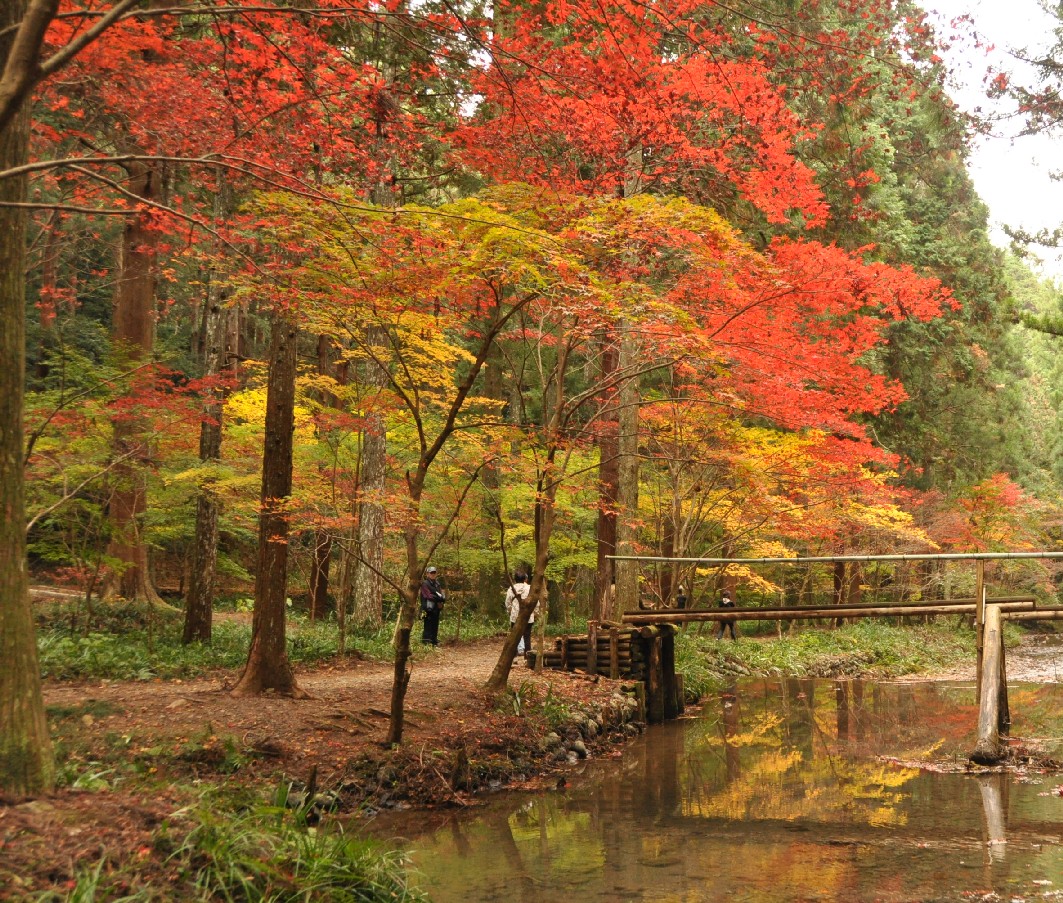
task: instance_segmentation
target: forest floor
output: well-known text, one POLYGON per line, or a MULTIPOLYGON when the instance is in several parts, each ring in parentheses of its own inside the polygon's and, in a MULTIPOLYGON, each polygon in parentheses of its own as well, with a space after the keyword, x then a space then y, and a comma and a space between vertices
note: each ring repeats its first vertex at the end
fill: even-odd
POLYGON ((537 675, 518 658, 505 696, 493 700, 482 690, 501 650, 502 637, 417 650, 407 695, 404 737, 400 748, 385 748, 394 666, 355 658, 297 672, 297 681, 310 698, 230 696, 235 673, 190 680, 45 682, 44 695, 66 787, 50 797, 26 802, 0 799, 0 900, 29 898, 47 889, 72 889, 77 878, 106 860, 108 869, 127 857, 152 858, 158 827, 211 792, 224 793, 230 806, 241 795, 263 801, 291 783, 300 794, 309 783, 324 805, 355 813, 383 806, 472 806, 477 790, 557 780, 557 772, 576 756, 571 747, 583 744, 580 755, 620 754, 616 745, 638 730, 621 701, 620 682, 558 672, 537 675), (584 727, 596 715, 602 729, 584 727))

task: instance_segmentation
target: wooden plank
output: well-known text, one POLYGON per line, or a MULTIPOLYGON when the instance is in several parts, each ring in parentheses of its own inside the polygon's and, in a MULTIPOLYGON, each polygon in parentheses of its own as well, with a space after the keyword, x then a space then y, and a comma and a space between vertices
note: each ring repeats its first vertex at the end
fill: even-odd
MULTIPOLYGON (((645 627, 654 624, 676 624, 692 622, 718 621, 728 619, 743 620, 791 620, 820 618, 831 619, 842 617, 847 618, 961 614, 974 614, 976 606, 972 604, 954 606, 944 605, 922 606, 878 606, 871 609, 857 609, 850 606, 821 608, 818 612, 751 609, 703 610, 665 616, 648 612, 624 616, 626 621, 645 627)), ((995 604, 1007 611, 1040 611, 1033 602, 1012 602, 995 604)))
POLYGON ((980 682, 978 732, 976 745, 969 758, 977 764, 987 765, 999 763, 1004 756, 1004 749, 1000 735, 1000 707, 1001 689, 1000 685, 1002 640, 1002 623, 998 606, 992 605, 986 607, 983 645, 982 672, 980 682))
POLYGON ((569 654, 568 637, 561 637, 561 666, 562 670, 569 670, 569 654))
MULTIPOLYGON (((650 610, 637 609, 623 612, 625 619, 624 623, 629 625, 634 622, 626 620, 627 616, 642 616, 661 622, 683 619, 687 615, 693 613, 703 613, 713 609, 672 609, 650 610)), ((924 600, 916 602, 896 603, 888 607, 905 607, 918 608, 922 606, 951 606, 976 605, 977 599, 973 596, 938 600, 924 600)), ((793 606, 768 606, 754 610, 787 612, 820 611, 831 608, 826 605, 795 605, 793 606)), ((1021 602, 1036 603, 1037 597, 1031 594, 1013 594, 986 598, 986 604, 1021 602)), ((843 606, 847 609, 874 609, 883 607, 882 603, 868 602, 870 603, 849 603, 843 606)), ((917 616, 920 611, 913 611, 917 616)), ((738 611, 745 610, 739 607, 738 611)))
POLYGON ((597 633, 598 625, 596 621, 590 621, 588 624, 588 635, 587 644, 588 648, 587 657, 587 672, 592 675, 597 674, 597 664, 598 650, 597 633))
POLYGON ((619 632, 616 627, 609 628, 609 675, 611 679, 618 679, 620 675, 620 663, 619 632))
POLYGON ((1063 607, 1047 607, 1024 611, 1004 609, 1001 614, 1003 620, 1063 620, 1063 607))

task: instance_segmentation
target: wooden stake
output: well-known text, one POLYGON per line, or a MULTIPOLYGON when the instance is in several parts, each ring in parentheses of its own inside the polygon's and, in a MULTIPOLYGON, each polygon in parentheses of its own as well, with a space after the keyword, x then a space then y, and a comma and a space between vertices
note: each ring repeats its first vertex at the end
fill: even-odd
POLYGON ((978 699, 981 699, 981 691, 982 669, 984 654, 985 595, 985 562, 979 559, 976 564, 975 621, 976 643, 976 682, 978 699))
POLYGON ((979 706, 978 739, 975 747, 969 758, 977 764, 989 765, 998 763, 1005 756, 1000 734, 1000 717, 1002 658, 1002 623, 998 606, 990 605, 985 610, 985 631, 981 679, 979 683, 979 706))
POLYGON ((665 720, 675 719, 679 714, 676 699, 676 683, 675 660, 674 629, 669 625, 663 625, 661 631, 661 685, 663 697, 663 715, 665 720))

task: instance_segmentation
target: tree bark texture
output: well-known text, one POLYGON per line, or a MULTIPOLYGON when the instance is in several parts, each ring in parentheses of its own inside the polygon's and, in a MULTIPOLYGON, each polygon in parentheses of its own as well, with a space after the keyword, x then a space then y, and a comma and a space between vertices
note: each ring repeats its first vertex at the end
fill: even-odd
POLYGON ((272 321, 263 463, 260 522, 251 646, 245 670, 233 691, 234 695, 254 695, 270 689, 287 695, 304 695, 297 685, 287 654, 286 643, 286 606, 289 526, 286 506, 292 487, 294 414, 298 330, 293 317, 277 312, 272 321))
MULTIPOLYGON (((24 209, 0 206, 0 789, 15 796, 50 792, 54 785, 55 771, 53 754, 44 711, 34 625, 29 597, 26 549, 23 444, 23 413, 25 342, 25 250, 27 219, 24 209)), ((23 165, 28 158, 29 116, 24 104, 0 133, 0 170, 23 165)), ((0 9, 0 59, 6 60, 11 51, 12 37, 3 30, 14 27, 26 12, 25 0, 8 0, 0 9)), ((26 201, 26 177, 0 180, 0 201, 16 203, 26 201)))
MULTIPOLYGON (((109 512, 114 531, 109 552, 121 562, 114 588, 123 598, 161 602, 150 581, 147 546, 142 535, 142 519, 147 506, 144 470, 150 455, 144 435, 145 429, 138 417, 115 419, 114 434, 115 454, 127 459, 115 469, 109 512)), ((127 217, 120 246, 113 318, 113 337, 119 352, 130 362, 151 361, 155 329, 156 239, 142 213, 127 217)), ((159 196, 161 175, 143 162, 128 163, 128 189, 139 197, 150 200, 159 196)))
POLYGON ((361 626, 379 628, 383 622, 382 580, 385 516, 383 501, 385 486, 387 441, 384 419, 377 409, 380 391, 388 385, 388 375, 383 365, 387 351, 387 339, 382 327, 370 327, 366 339, 370 355, 364 376, 366 386, 377 390, 369 400, 370 407, 362 433, 358 535, 358 559, 355 565, 354 584, 354 622, 361 626))
POLYGON ((599 509, 597 527, 597 563, 595 579, 593 620, 604 620, 613 604, 614 564, 607 556, 616 555, 617 511, 619 488, 618 403, 619 399, 617 389, 610 384, 615 375, 619 361, 619 349, 612 336, 606 336, 603 342, 600 377, 605 385, 603 405, 607 409, 602 413, 599 436, 599 509))
MULTIPOLYGON (((333 544, 332 536, 326 529, 314 530, 313 539, 313 551, 310 564, 310 576, 308 588, 310 621, 316 620, 327 612, 330 586, 330 575, 333 544)), ((318 336, 318 373, 327 377, 333 375, 332 356, 332 342, 329 336, 322 334, 318 336)), ((321 391, 321 404, 334 408, 339 407, 339 402, 335 394, 329 391, 321 391)))
MULTIPOLYGON (((404 535, 407 557, 407 570, 408 578, 403 595, 403 600, 398 616, 395 635, 395 655, 389 727, 385 743, 391 745, 401 744, 404 728, 404 701, 411 675, 411 635, 415 618, 419 608, 419 597, 422 568, 418 556, 419 533, 417 524, 405 528, 404 535)), ((426 467, 422 461, 417 473, 409 479, 410 498, 415 508, 419 507, 426 467)))
MULTIPOLYGON (((210 481, 201 484, 198 500, 190 586, 186 607, 183 642, 209 642, 211 638, 213 604, 215 588, 220 502, 210 481)), ((219 375, 226 365, 227 312, 224 306, 225 297, 212 280, 208 294, 204 316, 203 341, 204 372, 207 377, 219 375)), ((200 461, 207 464, 219 461, 221 456, 223 403, 220 391, 213 390, 204 407, 200 431, 200 461)))
MULTIPOLYGON (((631 555, 636 553, 636 538, 638 525, 639 475, 638 441, 639 419, 639 385, 637 377, 627 377, 619 390, 617 493, 617 508, 620 515, 616 524, 616 538, 617 554, 631 555)), ((606 618, 616 621, 624 607, 637 607, 640 595, 639 586, 639 564, 634 561, 616 561, 615 565, 616 591, 611 611, 606 612, 606 618)), ((630 323, 622 323, 622 331, 619 366, 622 370, 633 371, 637 351, 630 323)))

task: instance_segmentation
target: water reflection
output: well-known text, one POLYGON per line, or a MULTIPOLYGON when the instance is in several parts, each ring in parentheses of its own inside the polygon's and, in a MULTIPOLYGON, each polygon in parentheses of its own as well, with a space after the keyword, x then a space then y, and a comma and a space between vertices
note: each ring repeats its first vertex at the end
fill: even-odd
MULTIPOLYGON (((1023 784, 1014 773, 979 776, 926 772, 918 763, 962 758, 973 742, 975 714, 971 686, 789 680, 734 685, 707 702, 699 716, 651 729, 621 760, 592 763, 568 791, 521 798, 506 795, 474 813, 378 822, 375 833, 407 837, 422 885, 438 901, 683 900, 800 901, 823 900, 869 901, 962 900, 990 893, 1063 897, 1063 799, 1051 792, 1058 778, 1023 784)), ((1060 737, 1059 712, 1063 688, 1013 688, 1013 712, 1047 719, 1024 725, 1028 732, 1060 737)))

